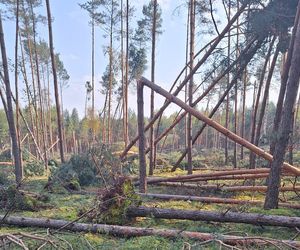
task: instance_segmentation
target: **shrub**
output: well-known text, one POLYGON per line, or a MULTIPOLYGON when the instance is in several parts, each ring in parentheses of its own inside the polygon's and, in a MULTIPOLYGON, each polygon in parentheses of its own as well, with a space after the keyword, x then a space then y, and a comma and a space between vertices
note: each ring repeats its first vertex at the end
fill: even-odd
POLYGON ((133 219, 127 217, 126 214, 127 209, 132 206, 138 206, 141 204, 141 200, 139 196, 134 192, 134 188, 130 180, 124 177, 122 178, 117 178, 114 184, 110 188, 101 190, 98 196, 95 201, 97 209, 89 215, 89 220, 95 223, 99 223, 114 224, 121 225, 129 222, 133 219))
POLYGON ((45 167, 43 162, 36 160, 29 160, 31 161, 27 161, 24 166, 24 173, 26 177, 30 176, 43 176, 45 172, 45 167))

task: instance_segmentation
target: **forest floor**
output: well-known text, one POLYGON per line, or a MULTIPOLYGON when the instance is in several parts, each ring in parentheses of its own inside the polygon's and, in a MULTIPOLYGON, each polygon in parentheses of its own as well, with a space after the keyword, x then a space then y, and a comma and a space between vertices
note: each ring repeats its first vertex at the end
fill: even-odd
MULTIPOLYGON (((61 232, 55 237, 63 239, 62 243, 67 248, 70 243, 74 249, 220 249, 219 243, 213 243, 202 246, 199 242, 181 239, 176 239, 172 240, 159 237, 148 236, 144 237, 134 237, 127 239, 103 235, 97 235, 88 233, 80 234, 61 232)), ((242 224, 207 222, 198 222, 183 220, 172 220, 149 218, 139 218, 130 226, 137 226, 149 228, 163 228, 212 233, 218 237, 218 234, 228 234, 248 236, 255 236, 286 240, 292 239, 298 233, 296 229, 292 229, 267 226, 265 227, 242 224)), ((13 211, 11 215, 42 218, 61 219, 71 221, 76 219, 81 210, 92 206, 96 195, 64 194, 50 194, 49 207, 41 210, 32 212, 26 211, 13 211)), ((238 211, 277 215, 296 216, 300 216, 300 211, 295 209, 289 209, 283 208, 270 211, 264 211, 261 207, 252 206, 205 204, 198 202, 176 201, 156 201, 149 199, 143 199, 143 205, 160 208, 169 208, 199 210, 210 210, 226 212, 230 209, 230 211, 238 211)), ((260 193, 249 193, 245 192, 241 194, 227 193, 210 193, 198 190, 185 190, 182 188, 154 187, 150 186, 148 191, 152 193, 185 194, 203 196, 228 197, 238 199, 249 200, 254 199, 263 201, 264 195, 260 193)), ((29 178, 23 189, 32 192, 40 192, 47 183, 47 177, 29 178)), ((41 235, 46 234, 47 230, 29 228, 5 227, 1 226, 0 234, 6 233, 25 232, 34 233, 38 231, 41 235)), ((290 194, 290 198, 294 197, 294 200, 299 201, 300 199, 296 194, 290 194)), ((274 245, 265 249, 277 249, 274 245)), ((300 237, 296 237, 295 240, 300 240, 300 237)), ((160 174, 160 176, 165 176, 168 174, 160 174)), ((6 211, 0 211, 2 215, 6 211)))
MULTIPOLYGON (((77 233, 59 232, 53 236, 60 240, 62 249, 227 249, 216 242, 212 242, 205 245, 192 240, 178 239, 167 239, 159 237, 149 236, 142 237, 122 238, 105 235, 86 233, 81 234, 77 233)), ((266 227, 242 224, 207 222, 200 222, 184 220, 173 220, 149 218, 137 218, 136 221, 127 225, 133 226, 170 229, 174 229, 212 233, 218 238, 218 234, 228 234, 246 236, 256 236, 276 239, 295 240, 300 240, 299 232, 295 229, 266 226, 266 227)), ((66 193, 60 194, 48 193, 50 199, 46 207, 38 211, 12 211, 9 215, 44 218, 61 219, 71 221, 76 219, 82 210, 93 206, 95 195, 82 194, 72 194, 66 193)), ((148 199, 143 199, 143 205, 160 208, 169 208, 198 210, 229 211, 252 212, 264 214, 295 216, 300 216, 300 210, 283 208, 270 211, 264 211, 261 207, 250 205, 244 205, 204 204, 199 202, 179 201, 160 201, 148 199)), ((177 194, 190 195, 220 197, 228 197, 237 199, 248 200, 254 199, 263 201, 265 195, 258 192, 252 193, 242 192, 244 193, 209 192, 195 189, 193 190, 181 187, 177 188, 149 186, 149 193, 177 194)), ((47 177, 33 177, 27 179, 22 189, 39 193, 47 183, 47 177)), ((34 228, 20 228, 9 226, 1 226, 0 234, 21 232, 34 233, 39 232, 39 235, 47 235, 47 230, 34 228)), ((286 194, 282 199, 291 199, 299 204, 300 199, 298 195, 292 192, 286 194)), ((170 173, 156 172, 156 176, 171 176, 170 173)), ((262 249, 279 249, 274 245, 270 245, 262 249)), ((36 242, 33 241, 30 249, 37 249, 36 242)), ((176 175, 184 173, 182 170, 178 170, 171 175, 176 175)), ((90 187, 85 190, 94 190, 98 187, 90 187)), ((52 249, 50 246, 42 249, 52 249)), ((216 183, 216 181, 209 181, 209 183, 216 183)), ((258 249, 254 245, 251 249, 258 249)), ((230 185, 230 180, 225 182, 230 185)), ((0 213, 5 214, 3 209, 0 213)), ((223 181, 218 181, 219 185, 223 181)), ((196 171, 199 173, 204 171, 196 171)))

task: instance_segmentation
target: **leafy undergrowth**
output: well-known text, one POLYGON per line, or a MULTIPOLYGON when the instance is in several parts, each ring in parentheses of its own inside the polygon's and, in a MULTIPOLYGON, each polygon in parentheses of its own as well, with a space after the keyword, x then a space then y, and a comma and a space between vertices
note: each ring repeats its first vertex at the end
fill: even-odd
MULTIPOLYGON (((199 242, 183 239, 167 239, 153 236, 145 237, 120 238, 106 235, 92 234, 88 233, 80 234, 63 232, 54 235, 65 241, 65 249, 69 249, 68 244, 72 245, 73 249, 220 249, 219 243, 213 243, 203 246, 199 242)), ((139 218, 134 222, 126 225, 132 226, 174 229, 212 233, 216 235, 216 239, 221 234, 231 234, 236 235, 268 237, 276 239, 291 239, 298 233, 295 229, 255 226, 242 224, 207 222, 198 222, 183 220, 172 220, 149 218, 139 218)), ((14 211, 10 214, 31 217, 45 217, 54 219, 75 220, 82 209, 93 207, 95 195, 63 194, 50 193, 49 207, 38 211, 14 211)), ((148 199, 143 202, 143 205, 161 208, 174 208, 179 209, 227 211, 253 212, 266 214, 270 214, 294 216, 300 216, 300 211, 296 210, 283 208, 271 211, 265 211, 261 208, 254 206, 240 206, 209 204, 205 204, 197 202, 179 201, 156 201, 148 199)), ((193 195, 212 196, 226 196, 239 199, 255 199, 263 200, 263 195, 257 192, 254 196, 248 193, 237 194, 231 193, 227 194, 221 193, 208 193, 201 191, 195 194, 195 189, 193 195)), ((25 182, 24 189, 33 192, 40 192, 43 188, 47 181, 46 177, 34 177, 25 182)), ((46 235, 46 229, 23 228, 11 227, 1 227, 0 232, 1 234, 5 233, 26 232, 30 233, 37 232, 41 235, 46 235)), ((149 192, 164 193, 183 194, 187 191, 182 188, 153 187, 149 187, 149 192)), ((263 249, 276 249, 271 244, 270 246, 263 249)), ((32 241, 32 250, 36 247, 32 241)), ((300 241, 300 236, 295 239, 300 241)), ((258 249, 254 245, 252 249, 258 249)), ((295 194, 290 194, 288 198, 295 194)), ((1 214, 5 213, 4 209, 1 214)))

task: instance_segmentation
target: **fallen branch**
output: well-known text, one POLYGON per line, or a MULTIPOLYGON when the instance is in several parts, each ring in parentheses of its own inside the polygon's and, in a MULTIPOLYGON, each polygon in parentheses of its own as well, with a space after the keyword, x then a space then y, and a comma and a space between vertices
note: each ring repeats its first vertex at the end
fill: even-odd
MULTIPOLYGON (((112 225, 100 224, 72 223, 74 224, 66 226, 65 229, 75 232, 80 232, 97 233, 122 237, 154 236, 158 236, 168 238, 180 238, 197 240, 201 241, 216 240, 220 240, 226 244, 233 245, 247 245, 251 244, 264 245, 272 243, 275 244, 282 244, 295 249, 300 248, 300 242, 287 240, 277 240, 260 237, 246 237, 206 233, 185 231, 179 230, 159 229, 112 225)), ((70 223, 69 221, 48 219, 21 217, 10 216, 4 220, 4 224, 17 226, 32 227, 37 227, 54 229, 58 229, 70 223)), ((0 218, 4 216, 0 216, 0 218)))
POLYGON ((170 209, 164 209, 139 206, 141 207, 132 207, 127 210, 127 215, 133 217, 148 217, 166 219, 177 219, 197 221, 222 222, 241 223, 264 226, 277 226, 295 228, 300 226, 300 218, 298 217, 279 216, 271 215, 267 215, 252 213, 224 212, 226 213, 219 212, 207 211, 190 210, 170 209))
MULTIPOLYGON (((149 193, 145 194, 141 193, 138 193, 141 197, 154 199, 169 200, 175 200, 192 201, 196 201, 211 204, 209 203, 226 204, 247 205, 257 205, 261 206, 263 205, 263 201, 255 200, 240 200, 228 198, 210 197, 189 196, 183 195, 179 195, 161 194, 157 194, 149 193)), ((280 203, 279 202, 279 206, 282 207, 297 209, 300 209, 300 204, 280 203)))

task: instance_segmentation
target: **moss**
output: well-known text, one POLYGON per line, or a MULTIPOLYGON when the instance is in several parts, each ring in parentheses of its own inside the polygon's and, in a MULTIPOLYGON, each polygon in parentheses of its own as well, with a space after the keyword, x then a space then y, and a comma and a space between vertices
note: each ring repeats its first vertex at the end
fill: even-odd
POLYGON ((41 203, 37 199, 25 194, 18 191, 16 187, 12 185, 8 187, 1 190, 0 197, 1 203, 1 207, 5 209, 9 209, 13 208, 17 210, 21 210, 36 211, 41 203))
POLYGON ((141 204, 141 200, 139 196, 135 193, 134 188, 130 180, 123 178, 118 179, 113 187, 109 189, 104 191, 99 197, 97 197, 96 203, 99 209, 91 216, 91 220, 96 223, 117 224, 121 225, 132 221, 132 219, 126 216, 126 211, 129 207, 134 206, 138 206, 141 204))

